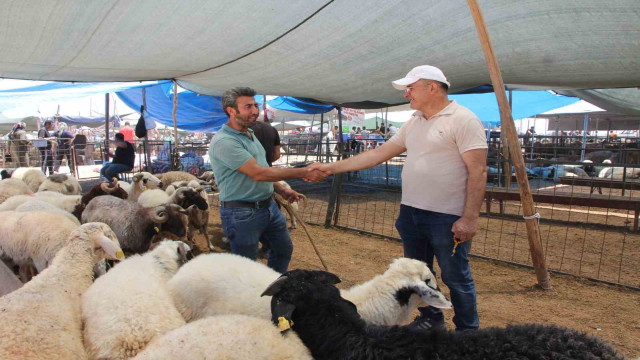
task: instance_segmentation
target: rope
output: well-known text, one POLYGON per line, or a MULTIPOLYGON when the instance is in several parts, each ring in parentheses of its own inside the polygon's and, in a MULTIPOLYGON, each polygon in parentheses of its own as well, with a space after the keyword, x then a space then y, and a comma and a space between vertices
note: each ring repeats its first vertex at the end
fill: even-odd
POLYGON ((311 235, 308 230, 305 222, 301 218, 298 214, 291 206, 291 204, 280 195, 274 192, 274 199, 280 204, 292 215, 296 218, 299 224, 300 224, 307 235, 314 250, 319 259, 323 266, 326 271, 330 271, 329 270, 324 260, 318 250, 311 235))
POLYGON ((536 213, 530 216, 524 216, 523 214, 523 219, 527 220, 536 219, 540 219, 541 217, 541 215, 540 214, 536 212, 536 213))

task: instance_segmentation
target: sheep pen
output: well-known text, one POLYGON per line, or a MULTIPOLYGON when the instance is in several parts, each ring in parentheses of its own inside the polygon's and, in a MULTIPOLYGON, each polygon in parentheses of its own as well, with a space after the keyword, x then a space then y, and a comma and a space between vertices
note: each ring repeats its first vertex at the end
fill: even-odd
MULTIPOLYGON (((471 257, 471 265, 478 293, 478 305, 481 327, 502 326, 538 322, 551 323, 577 329, 599 337, 613 344, 623 354, 631 358, 640 357, 640 316, 637 311, 640 301, 640 294, 636 291, 571 276, 552 274, 553 290, 544 292, 536 289, 536 280, 533 270, 500 262, 471 257)), ((315 243, 332 272, 336 273, 343 281, 338 287, 345 288, 364 282, 385 271, 392 259, 402 256, 402 244, 396 241, 333 228, 325 229, 319 226, 308 226, 309 231, 317 239, 323 239, 315 243)), ((294 251, 289 269, 323 269, 303 229, 291 230, 294 251)), ((215 247, 230 250, 221 240, 222 234, 219 212, 214 210, 210 215, 210 231, 215 247)), ((196 233, 196 244, 203 249, 207 247, 203 235, 196 233)), ((446 320, 452 329, 452 311, 445 311, 446 320)), ((443 292, 448 296, 448 289, 440 283, 443 292)), ((314 211, 314 205, 310 203, 309 211, 314 211)), ((210 205, 215 209, 216 203, 210 201, 210 205)), ((389 217, 388 221, 396 220, 389 217)))

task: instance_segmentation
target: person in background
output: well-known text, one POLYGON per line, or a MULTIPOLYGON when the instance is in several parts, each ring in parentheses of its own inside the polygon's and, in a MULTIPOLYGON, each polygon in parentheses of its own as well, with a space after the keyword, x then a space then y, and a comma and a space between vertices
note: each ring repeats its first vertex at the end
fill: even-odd
POLYGON ((25 123, 21 122, 18 122, 13 125, 12 130, 9 134, 9 138, 11 142, 11 152, 16 167, 29 167, 28 147, 29 141, 25 129, 25 123))
POLYGON ((230 242, 232 253, 255 260, 258 252, 258 243, 263 233, 267 234, 270 247, 267 265, 276 271, 283 273, 287 271, 293 250, 293 244, 291 240, 284 215, 273 200, 273 193, 277 192, 287 201, 298 201, 301 195, 291 189, 281 186, 277 181, 298 178, 308 178, 319 181, 327 177, 323 172, 306 168, 282 169, 268 166, 265 150, 249 125, 258 119, 259 107, 255 100, 255 90, 245 87, 238 87, 224 92, 222 99, 222 107, 229 119, 212 139, 209 149, 210 162, 220 191, 220 213, 223 230, 230 242))
POLYGON ((116 147, 115 154, 107 152, 107 155, 113 158, 111 162, 106 162, 100 170, 101 179, 104 181, 111 181, 115 177, 119 179, 119 173, 128 172, 133 169, 135 162, 135 150, 132 144, 124 139, 124 135, 121 133, 116 133, 113 140, 107 139, 107 143, 112 142, 116 147))
POLYGON ((134 129, 130 127, 130 123, 128 121, 124 123, 124 127, 121 128, 119 132, 123 134, 124 136, 124 140, 129 142, 133 144, 133 140, 137 139, 135 136, 135 131, 134 129))
POLYGON ((67 124, 61 121, 58 125, 58 130, 55 134, 56 139, 58 145, 56 149, 56 155, 54 165, 54 172, 58 173, 60 166, 61 162, 64 157, 66 157, 68 165, 70 169, 70 173, 75 176, 75 171, 74 160, 72 155, 71 146, 74 136, 71 132, 67 131, 67 124))
MULTIPOLYGON (((449 287, 455 314, 453 321, 458 331, 474 330, 479 327, 475 284, 471 274, 468 256, 471 246, 470 241, 477 231, 480 208, 484 197, 487 175, 486 164, 487 142, 484 128, 480 120, 468 109, 449 99, 447 93, 450 84, 440 69, 427 65, 415 67, 404 78, 391 82, 395 88, 404 91, 405 98, 409 99, 411 108, 416 110, 409 121, 401 127, 397 134, 378 148, 345 160, 329 164, 315 163, 309 166, 330 174, 367 169, 406 152, 407 156, 402 173, 402 200, 396 227, 402 239, 405 257, 424 261, 434 273, 434 255, 441 270, 443 282, 449 287)), ((423 329, 446 328, 442 311, 432 307, 421 307, 420 314, 410 326, 423 329)))
POLYGON ((397 133, 398 132, 398 128, 393 124, 392 123, 389 127, 388 136, 391 137, 397 133))
POLYGON ((50 132, 53 128, 53 120, 46 120, 43 126, 38 133, 38 139, 41 140, 44 146, 38 147, 41 157, 42 164, 41 169, 46 176, 48 170, 48 175, 53 175, 53 153, 52 151, 53 147, 52 142, 55 138, 52 137, 50 132))

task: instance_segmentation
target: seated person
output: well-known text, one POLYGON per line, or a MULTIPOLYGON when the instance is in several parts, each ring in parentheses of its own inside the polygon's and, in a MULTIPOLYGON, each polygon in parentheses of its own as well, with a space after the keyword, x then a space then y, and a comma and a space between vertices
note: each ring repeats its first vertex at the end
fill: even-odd
POLYGON ((108 142, 112 142, 116 147, 115 155, 111 153, 107 152, 107 155, 113 157, 112 162, 106 162, 100 171, 101 177, 107 181, 111 181, 113 177, 119 178, 118 174, 131 171, 133 168, 135 160, 135 150, 132 144, 124 140, 124 135, 121 133, 117 133, 114 140, 107 140, 108 142))

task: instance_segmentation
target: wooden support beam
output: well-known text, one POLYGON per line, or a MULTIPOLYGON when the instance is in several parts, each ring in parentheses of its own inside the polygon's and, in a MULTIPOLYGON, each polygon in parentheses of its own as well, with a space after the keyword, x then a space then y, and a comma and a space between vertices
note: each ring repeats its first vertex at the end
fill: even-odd
POLYGON ((547 269, 539 232, 538 220, 532 216, 536 214, 522 154, 511 112, 504 89, 505 88, 498 64, 482 14, 476 0, 467 0, 471 11, 489 70, 492 83, 497 99, 500 111, 502 132, 505 133, 514 167, 521 197, 523 211, 533 265, 535 270, 539 286, 545 289, 550 289, 550 278, 547 269))

